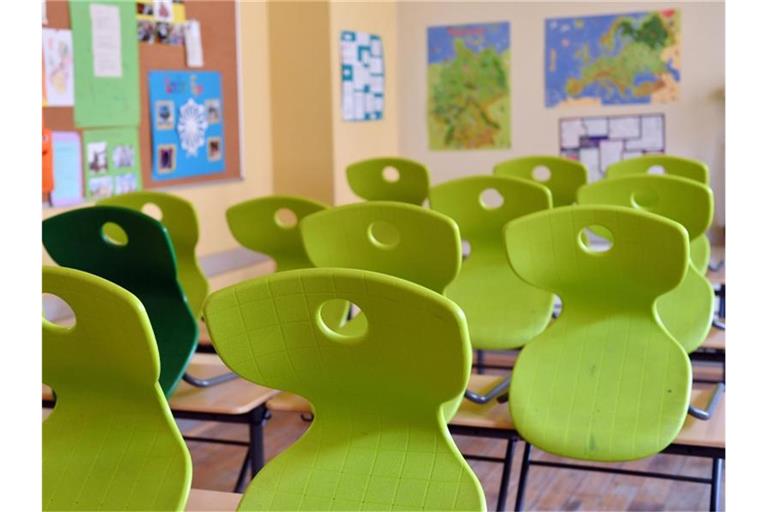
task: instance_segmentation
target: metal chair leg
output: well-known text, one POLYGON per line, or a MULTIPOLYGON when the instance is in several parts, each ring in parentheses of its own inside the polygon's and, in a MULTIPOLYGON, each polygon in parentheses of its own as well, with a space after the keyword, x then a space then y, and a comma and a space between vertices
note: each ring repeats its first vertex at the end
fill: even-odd
POLYGON ((515 438, 509 438, 506 449, 503 469, 501 477, 497 506, 497 511, 501 511, 505 510, 506 503, 508 495, 509 484, 511 473, 511 469, 514 451, 515 442, 515 438))
POLYGON ((239 493, 243 493, 245 486, 247 473, 250 466, 250 447, 245 456, 240 470, 234 490, 234 492, 239 493))
POLYGON ((263 405, 252 411, 249 426, 249 448, 248 452, 249 456, 251 472, 252 479, 264 465, 264 452, 263 429, 263 425, 266 419, 266 409, 263 405))
POLYGON ((723 460, 718 458, 712 458, 712 478, 710 498, 710 510, 715 512, 720 510, 721 485, 723 460))
POLYGON ((484 372, 484 354, 483 350, 477 350, 477 363, 476 365, 478 374, 483 374, 484 372))
POLYGON ((515 503, 515 511, 518 512, 523 510, 524 506, 524 500, 525 488, 527 481, 528 472, 530 467, 530 458, 531 446, 529 442, 525 442, 525 446, 523 456, 515 503))

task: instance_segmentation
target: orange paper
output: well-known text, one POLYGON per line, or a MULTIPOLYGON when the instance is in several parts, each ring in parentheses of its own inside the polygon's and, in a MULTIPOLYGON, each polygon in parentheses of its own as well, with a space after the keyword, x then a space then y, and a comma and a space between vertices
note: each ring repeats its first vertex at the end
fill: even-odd
POLYGON ((53 156, 52 135, 50 130, 43 128, 42 133, 42 190, 44 197, 52 192, 54 186, 53 171, 53 156))

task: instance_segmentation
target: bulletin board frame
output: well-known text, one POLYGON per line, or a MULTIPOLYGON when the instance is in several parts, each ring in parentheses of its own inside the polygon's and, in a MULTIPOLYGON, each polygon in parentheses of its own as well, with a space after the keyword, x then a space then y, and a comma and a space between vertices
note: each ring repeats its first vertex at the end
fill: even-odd
MULTIPOLYGON (((240 73, 239 6, 237 0, 185 0, 186 18, 198 20, 200 24, 204 61, 204 66, 200 68, 187 68, 185 45, 174 45, 138 42, 139 56, 140 123, 138 128, 143 189, 161 189, 178 186, 194 186, 243 179, 242 164, 240 73), (226 143, 224 147, 225 169, 222 173, 197 175, 170 180, 157 180, 153 178, 152 168, 153 162, 151 132, 151 109, 149 97, 149 70, 218 71, 221 75, 223 131, 226 143)), ((53 131, 76 131, 82 136, 82 132, 94 127, 81 128, 74 125, 74 107, 54 107, 44 106, 43 111, 43 126, 53 131)), ((47 22, 44 28, 71 29, 69 1, 47 0, 47 22)))

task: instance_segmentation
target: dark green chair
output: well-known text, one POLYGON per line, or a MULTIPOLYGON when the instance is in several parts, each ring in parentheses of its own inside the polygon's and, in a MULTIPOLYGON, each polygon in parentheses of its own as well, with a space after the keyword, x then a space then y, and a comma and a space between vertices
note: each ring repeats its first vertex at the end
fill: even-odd
POLYGON ((173 246, 166 229, 161 223, 146 215, 126 208, 106 206, 96 206, 74 210, 49 218, 43 222, 43 243, 48 253, 57 264, 97 275, 126 289, 138 297, 148 314, 157 343, 161 361, 160 384, 166 396, 170 396, 181 379, 197 345, 198 333, 197 321, 187 302, 178 280, 173 246), (123 230, 118 240, 105 235, 105 231, 123 230))

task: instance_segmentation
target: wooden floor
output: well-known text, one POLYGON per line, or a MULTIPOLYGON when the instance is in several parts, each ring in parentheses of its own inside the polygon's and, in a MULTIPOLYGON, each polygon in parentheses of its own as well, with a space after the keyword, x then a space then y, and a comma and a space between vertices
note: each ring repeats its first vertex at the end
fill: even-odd
MULTIPOLYGON (((682 511, 709 510, 709 487, 703 484, 541 467, 531 467, 526 495, 526 510, 612 510, 654 511, 659 510, 682 511)), ((193 488, 227 491, 232 490, 245 454, 244 447, 189 442, 194 466, 193 488)), ((702 477, 709 477, 712 463, 707 459, 669 455, 659 455, 648 459, 616 465, 623 468, 702 477)), ((301 436, 309 424, 296 414, 275 412, 265 426, 265 446, 267 460, 271 459, 301 436)), ((243 425, 222 424, 206 422, 180 421, 184 434, 247 440, 247 427, 243 425)), ((469 461, 485 490, 489 510, 495 510, 502 465, 487 462, 469 461)), ((506 442, 502 440, 474 438, 456 436, 456 442, 462 452, 502 457, 506 442)), ((513 510, 523 444, 517 443, 506 510, 513 510)), ((533 458, 555 461, 556 457, 534 450, 533 458)))

